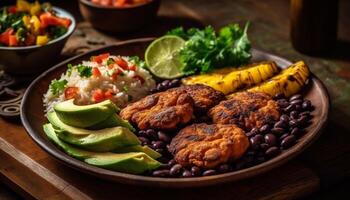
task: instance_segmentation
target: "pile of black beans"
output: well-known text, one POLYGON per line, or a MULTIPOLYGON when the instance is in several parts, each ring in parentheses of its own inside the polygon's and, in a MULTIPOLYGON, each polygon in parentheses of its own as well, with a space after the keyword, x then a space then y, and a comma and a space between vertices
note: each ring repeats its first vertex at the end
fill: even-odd
POLYGON ((180 86, 181 84, 181 83, 180 79, 174 79, 170 80, 165 80, 159 83, 158 82, 155 88, 150 90, 151 93, 155 93, 168 90, 168 89, 180 86))
POLYGON ((302 95, 297 94, 287 99, 283 94, 277 94, 274 98, 279 106, 281 115, 279 121, 272 121, 258 128, 254 128, 246 132, 246 134, 250 142, 250 147, 242 158, 235 162, 223 164, 214 169, 202 169, 196 166, 188 167, 184 167, 177 163, 167 149, 173 135, 174 134, 167 134, 161 131, 156 131, 152 129, 146 130, 140 130, 137 134, 143 145, 147 145, 163 155, 161 162, 166 163, 156 170, 150 172, 146 175, 158 177, 191 177, 206 176, 238 170, 256 165, 266 161, 278 155, 295 144, 296 144, 299 138, 305 133, 305 129, 311 124, 312 116, 311 112, 312 112, 314 108, 310 100, 304 99, 302 95))

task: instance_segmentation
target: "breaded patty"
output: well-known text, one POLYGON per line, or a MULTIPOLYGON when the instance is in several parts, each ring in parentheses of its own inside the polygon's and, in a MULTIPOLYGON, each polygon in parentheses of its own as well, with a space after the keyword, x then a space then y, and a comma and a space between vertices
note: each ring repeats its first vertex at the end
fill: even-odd
POLYGON ((120 115, 123 119, 128 120, 137 125, 139 129, 150 129, 148 128, 167 130, 174 129, 181 125, 188 123, 193 117, 195 111, 199 113, 205 113, 212 107, 225 97, 223 94, 207 86, 201 85, 192 85, 190 86, 184 86, 170 89, 166 91, 147 96, 144 98, 134 103, 129 105, 121 111, 120 115))
POLYGON ((203 168, 213 168, 223 163, 240 158, 248 148, 249 144, 248 139, 243 130, 234 125, 229 124, 225 125, 221 124, 213 124, 209 125, 204 123, 199 124, 194 124, 184 128, 173 138, 169 147, 169 151, 173 154, 176 161, 183 166, 190 166, 194 165, 203 168))
POLYGON ((255 127, 259 128, 265 124, 278 120, 280 116, 279 108, 276 102, 271 97, 271 96, 265 93, 258 93, 242 92, 231 96, 231 98, 227 100, 221 102, 216 106, 211 109, 208 114, 212 119, 214 123, 225 124, 235 124, 247 130, 249 130, 255 127))

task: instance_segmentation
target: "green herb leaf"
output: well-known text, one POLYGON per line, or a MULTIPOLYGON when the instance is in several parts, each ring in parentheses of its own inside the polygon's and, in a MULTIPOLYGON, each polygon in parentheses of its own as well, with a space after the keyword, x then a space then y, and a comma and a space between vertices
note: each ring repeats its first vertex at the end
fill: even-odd
POLYGON ((113 58, 109 58, 106 63, 107 66, 111 65, 109 64, 114 64, 115 62, 113 58))
POLYGON ((249 23, 247 23, 243 31, 238 24, 231 24, 221 29, 217 35, 215 31, 211 26, 201 29, 193 28, 186 31, 182 28, 177 28, 168 32, 167 34, 179 36, 186 40, 185 46, 181 49, 179 53, 181 61, 184 63, 182 70, 186 75, 193 74, 199 72, 206 73, 216 68, 232 66, 239 66, 248 63, 251 57, 251 45, 247 35, 247 30, 249 23))
POLYGON ((142 60, 137 56, 131 56, 133 57, 129 57, 129 61, 137 66, 141 68, 146 68, 146 65, 144 61, 142 60))
POLYGON ((125 86, 123 87, 123 91, 127 93, 129 89, 127 88, 129 87, 125 86))
POLYGON ((88 77, 92 76, 92 67, 85 66, 81 64, 79 64, 78 66, 77 64, 77 69, 79 73, 79 74, 81 77, 90 78, 88 77))
POLYGON ((71 76, 73 69, 74 66, 73 65, 69 63, 67 66, 68 70, 67 71, 67 75, 70 76, 71 76))
POLYGON ((57 95, 62 91, 63 91, 68 81, 64 79, 62 80, 53 80, 50 85, 49 87, 51 92, 52 92, 53 95, 57 95))

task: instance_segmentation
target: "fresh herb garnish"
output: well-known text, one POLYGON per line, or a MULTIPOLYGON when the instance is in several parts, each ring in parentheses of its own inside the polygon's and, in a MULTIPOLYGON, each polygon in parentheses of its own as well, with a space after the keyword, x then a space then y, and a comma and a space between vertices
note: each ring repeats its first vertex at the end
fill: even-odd
POLYGON ((129 87, 125 86, 123 87, 123 91, 127 93, 129 89, 127 88, 129 87))
POLYGON ((51 91, 53 95, 57 95, 58 94, 62 91, 63 91, 68 81, 64 79, 62 80, 53 80, 50 85, 49 88, 50 86, 50 91, 51 91))
POLYGON ((73 69, 74 66, 73 65, 69 63, 67 66, 68 70, 67 71, 67 75, 70 76, 71 76, 73 69))
POLYGON ((185 74, 193 74, 199 72, 205 73, 217 68, 231 66, 237 66, 248 63, 251 57, 251 51, 250 53, 251 45, 247 35, 247 29, 250 23, 247 23, 243 31, 238 24, 233 24, 223 27, 217 35, 215 31, 211 26, 201 29, 193 28, 186 31, 182 28, 177 28, 168 32, 169 35, 176 35, 186 40, 185 46, 181 49, 179 53, 181 61, 184 63, 182 70, 185 74))
POLYGON ((129 57, 129 61, 137 66, 141 68, 146 68, 146 65, 144 61, 142 60, 137 56, 131 56, 133 57, 129 57))
POLYGON ((83 77, 90 78, 88 77, 92 76, 92 67, 87 66, 80 64, 78 65, 77 66, 77 71, 78 71, 80 76, 83 77))
POLYGON ((115 62, 113 58, 109 58, 106 63, 107 66, 111 65, 109 64, 114 64, 115 62))
POLYGON ((48 28, 48 32, 51 38, 54 39, 58 38, 65 34, 67 32, 67 28, 60 26, 51 26, 48 28))

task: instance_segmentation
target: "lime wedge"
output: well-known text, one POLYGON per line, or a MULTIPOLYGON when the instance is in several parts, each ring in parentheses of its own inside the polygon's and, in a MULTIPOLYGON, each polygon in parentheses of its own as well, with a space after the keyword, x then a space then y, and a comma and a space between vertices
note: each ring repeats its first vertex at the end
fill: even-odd
POLYGON ((177 78, 183 76, 183 72, 181 70, 183 64, 182 63, 179 58, 178 51, 184 46, 185 42, 182 38, 175 36, 164 36, 152 42, 148 47, 145 53, 145 61, 147 65, 149 70, 156 76, 160 78, 166 79, 170 79, 177 78))

